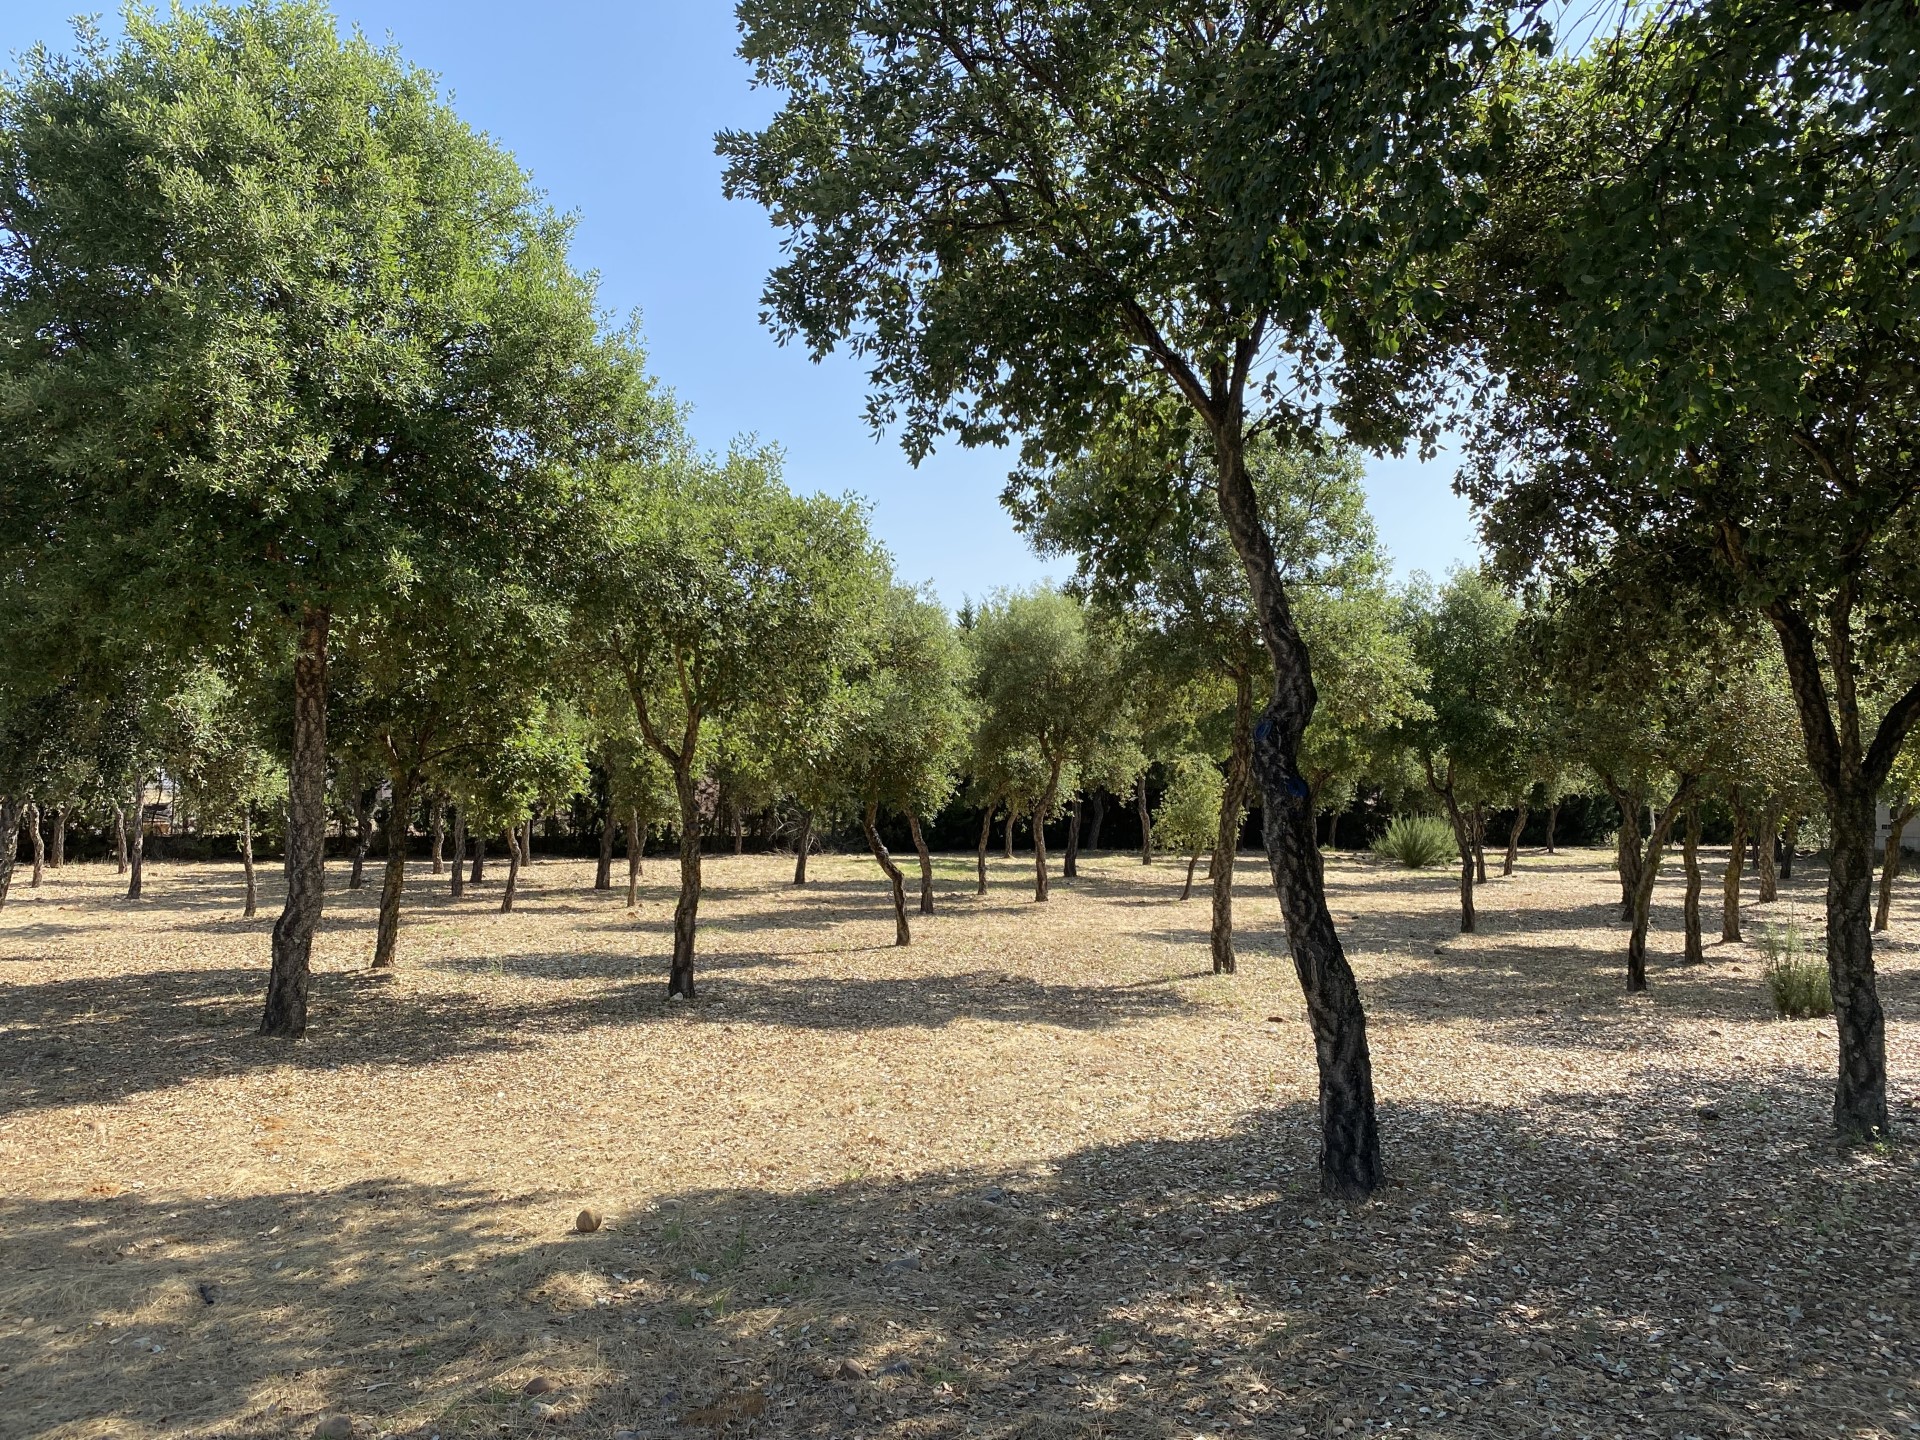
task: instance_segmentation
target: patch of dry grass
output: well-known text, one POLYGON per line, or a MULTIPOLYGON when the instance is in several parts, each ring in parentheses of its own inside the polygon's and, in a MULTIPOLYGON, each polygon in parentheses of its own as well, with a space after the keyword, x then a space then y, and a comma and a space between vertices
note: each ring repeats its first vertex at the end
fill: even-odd
MULTIPOLYGON (((589 885, 591 863, 537 861, 509 917, 489 884, 459 904, 419 874, 396 975, 369 976, 373 890, 330 894, 310 1038, 294 1047, 253 1037, 269 920, 240 921, 235 870, 160 864, 133 905, 107 869, 69 866, 0 914, 0 1435, 115 1438, 308 1435, 321 1411, 350 1410, 376 1435, 1083 1437, 1418 1435, 1894 1436, 1920 1431, 1917 1158, 1908 1142, 1838 1154, 1826 1136, 1832 1026, 1773 1020, 1754 948, 1711 946, 1705 967, 1678 964, 1677 891, 1662 890, 1652 994, 1625 997, 1611 875, 1596 853, 1568 853, 1482 890, 1480 936, 1454 935, 1452 879, 1334 857, 1328 884, 1368 1000, 1391 1184, 1375 1203, 1347 1211, 1315 1196, 1312 1050, 1261 865, 1242 859, 1239 976, 1207 971, 1204 899, 1175 904, 1180 869, 1103 856, 1034 907, 1027 861, 995 862, 992 894, 973 898, 970 858, 941 860, 941 910, 897 950, 883 882, 863 857, 825 857, 799 893, 777 857, 711 860, 696 1004, 663 1002, 672 867, 651 863, 639 916, 589 885), (583 1205, 607 1215, 600 1233, 571 1233, 583 1205)), ((1896 1082, 1914 1075, 1920 929, 1910 905, 1880 950, 1896 1082)), ((1819 875, 1801 873, 1772 911, 1817 934, 1819 875)))

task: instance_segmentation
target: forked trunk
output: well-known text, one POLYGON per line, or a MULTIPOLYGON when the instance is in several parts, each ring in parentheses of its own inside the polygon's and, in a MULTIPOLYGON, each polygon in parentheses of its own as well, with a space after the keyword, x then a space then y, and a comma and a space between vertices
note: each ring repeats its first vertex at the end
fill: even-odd
POLYGON ((977 894, 984 896, 987 892, 987 870, 986 859, 991 837, 991 829, 997 798, 990 797, 983 814, 977 849, 977 894))
POLYGON ((1638 867, 1627 959, 1627 989, 1631 994, 1647 990, 1646 955, 1651 901, 1664 851, 1672 826, 1683 810, 1691 807, 1695 777, 1683 774, 1672 798, 1660 812, 1648 836, 1638 867))
POLYGON ((1151 865, 1153 861, 1153 840, 1152 821, 1148 800, 1146 774, 1143 772, 1135 788, 1136 805, 1141 831, 1141 857, 1143 865, 1151 865))
POLYGON ((298 1039, 306 1025, 312 942, 324 905, 324 849, 327 820, 325 791, 327 754, 326 739, 329 612, 310 606, 303 611, 299 648, 293 674, 293 741, 288 775, 289 817, 286 842, 289 856, 289 878, 284 908, 273 930, 273 960, 260 1031, 261 1035, 298 1039))
POLYGON ((446 798, 437 793, 431 800, 429 822, 431 873, 435 875, 443 873, 446 824, 446 798))
POLYGON ((1732 806, 1734 825, 1728 860, 1723 876, 1722 941, 1726 943, 1739 942, 1742 938, 1740 920, 1741 886, 1745 857, 1747 820, 1745 810, 1736 800, 1732 806))
POLYGON ((1067 839, 1063 859, 1063 878, 1077 878, 1077 867, 1081 822, 1081 798, 1077 794, 1069 801, 1068 812, 1069 818, 1067 839))
POLYGON ((27 826, 33 857, 30 888, 39 888, 43 883, 46 866, 46 851, 40 804, 30 804, 27 813, 27 826))
POLYGON ((1103 826, 1107 808, 1107 791, 1103 788, 1096 788, 1091 794, 1088 807, 1090 811, 1086 848, 1088 852, 1096 854, 1100 852, 1103 826))
POLYGON ((355 810, 355 839, 351 857, 351 865, 348 883, 349 890, 361 888, 364 883, 364 863, 370 849, 374 792, 366 792, 357 799, 355 810))
POLYGON ((911 837, 919 860, 920 872, 920 888, 919 913, 930 916, 936 912, 933 885, 933 867, 930 853, 924 838, 922 827, 916 815, 909 811, 908 820, 911 837))
POLYGON ((454 813, 450 873, 450 891, 452 898, 459 899, 464 895, 467 855, 467 841, 466 810, 464 806, 457 806, 454 813))
POLYGON ((1179 897, 1180 901, 1184 902, 1190 898, 1195 872, 1200 856, 1199 852, 1195 852, 1190 858, 1186 872, 1183 887, 1179 897))
POLYGON ((680 857, 680 891, 674 914, 674 938, 669 980, 669 998, 678 995, 690 1000, 695 998, 694 965, 695 930, 702 883, 700 818, 697 792, 691 770, 693 756, 690 747, 675 775, 676 794, 679 806, 680 857))
POLYGON ((1047 818, 1052 814, 1063 762, 1056 760, 1051 763, 1046 789, 1034 809, 1032 818, 1033 848, 1035 867, 1035 901, 1040 904, 1049 900, 1049 881, 1045 829, 1047 818))
POLYGON ((797 886, 804 886, 807 882, 807 864, 813 836, 813 815, 811 809, 803 808, 800 812, 800 827, 796 842, 795 866, 793 884, 797 886))
POLYGON ((4 907, 17 861, 23 807, 9 796, 0 796, 0 907, 4 907))
POLYGON ((1761 811, 1760 825, 1755 838, 1758 863, 1759 887, 1759 901, 1764 904, 1774 902, 1778 896, 1779 874, 1777 840, 1779 829, 1779 811, 1774 808, 1766 808, 1761 811))
POLYGON ((129 863, 125 808, 116 804, 114 808, 115 822, 116 863, 118 874, 126 874, 129 868, 129 863))
POLYGON ((602 813, 598 857, 593 888, 599 891, 610 890, 617 823, 610 806, 602 813))
POLYGON ((1322 1138, 1320 1165, 1322 1190, 1341 1199, 1358 1200, 1373 1194, 1383 1179, 1365 1016, 1359 990, 1326 903, 1311 791, 1298 768, 1298 748, 1317 704, 1308 654, 1295 625, 1245 461, 1238 408, 1222 418, 1214 434, 1219 454, 1218 493, 1225 521, 1244 566, 1275 676, 1273 694, 1254 732, 1251 771, 1259 787, 1266 845, 1295 966, 1315 1039, 1322 1138))
POLYGON ((63 803, 56 807, 50 850, 50 867, 56 869, 62 868, 65 863, 65 854, 69 815, 69 806, 63 803))
POLYGON ((1685 819, 1683 854, 1686 884, 1684 906, 1684 957, 1686 962, 1694 964, 1704 963, 1701 914, 1702 875, 1699 859, 1699 844, 1702 833, 1698 802, 1688 807, 1685 819))
POLYGON ((1890 809, 1890 821, 1889 832, 1882 860, 1878 902, 1872 929, 1876 932, 1884 932, 1889 926, 1893 887, 1902 867, 1902 841, 1905 828, 1920 806, 1904 806, 1898 809, 1890 809))
POLYGON ((143 880, 145 836, 144 780, 136 781, 132 809, 132 823, 129 841, 129 881, 126 898, 130 900, 141 899, 143 891, 143 880))
POLYGON ((888 880, 891 888, 896 918, 896 946, 907 946, 912 942, 905 901, 904 876, 879 836, 877 828, 877 804, 869 802, 862 813, 863 830, 871 852, 888 880))
POLYGON ((504 837, 508 856, 508 872, 499 909, 501 914, 512 912, 517 889, 517 881, 523 861, 524 844, 516 826, 508 828, 504 837))
POLYGON ((257 892, 251 810, 250 806, 243 815, 241 843, 245 889, 244 919, 255 919, 257 904, 257 892))
POLYGON ((1512 876, 1517 862, 1520 840, 1530 813, 1529 806, 1523 802, 1516 808, 1503 859, 1502 876, 1512 876))
POLYGON ((1236 680, 1232 736, 1211 863, 1212 899, 1210 950, 1214 974, 1236 973, 1232 934, 1232 882, 1251 767, 1253 694, 1251 676, 1243 672, 1236 680))
POLYGON ((372 966, 376 969, 390 968, 394 963, 404 886, 408 827, 405 822, 412 796, 411 783, 404 777, 394 781, 387 840, 388 851, 382 885, 372 966))
POLYGON ((639 883, 642 874, 645 834, 641 826, 638 807, 629 811, 626 832, 627 866, 628 875, 627 894, 627 907, 629 911, 637 911, 639 883))

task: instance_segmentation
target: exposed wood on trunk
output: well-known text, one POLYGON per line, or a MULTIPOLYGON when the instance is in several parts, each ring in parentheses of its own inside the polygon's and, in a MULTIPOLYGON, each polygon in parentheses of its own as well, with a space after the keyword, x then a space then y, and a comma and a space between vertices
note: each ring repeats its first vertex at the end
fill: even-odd
POLYGON ((910 811, 907 816, 911 837, 918 857, 920 869, 920 887, 919 912, 924 915, 935 914, 935 901, 933 885, 933 867, 931 855, 923 834, 922 826, 917 816, 910 811))
POLYGON ((289 773, 289 817, 286 842, 289 860, 289 878, 284 908, 273 929, 273 959, 260 1034, 297 1039, 306 1027, 311 948, 324 904, 324 853, 327 819, 325 798, 328 636, 330 617, 325 609, 310 607, 304 611, 293 677, 293 740, 289 773))
POLYGON ((888 880, 891 889, 896 919, 896 946, 907 946, 912 942, 905 901, 904 877, 880 837, 877 828, 877 804, 869 802, 862 813, 863 831, 871 852, 888 880))

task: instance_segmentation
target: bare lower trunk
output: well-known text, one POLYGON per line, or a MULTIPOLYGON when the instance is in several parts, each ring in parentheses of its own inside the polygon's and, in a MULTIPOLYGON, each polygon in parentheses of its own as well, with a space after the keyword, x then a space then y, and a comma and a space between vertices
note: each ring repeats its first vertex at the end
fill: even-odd
POLYGON ((918 857, 920 869, 920 888, 919 911, 923 916, 935 914, 935 902, 933 886, 933 867, 930 853, 924 838, 922 827, 916 815, 909 811, 908 818, 910 833, 918 857))
POLYGON ((1517 862, 1520 840, 1530 813, 1529 806, 1522 802, 1516 809, 1503 859, 1502 876, 1512 876, 1517 862))
POLYGON ((1422 757, 1429 789, 1445 803, 1459 858, 1460 934, 1474 934, 1477 922, 1475 906, 1472 843, 1468 819, 1459 804, 1454 788, 1454 770, 1452 761, 1448 760, 1443 783, 1431 759, 1422 757))
POLYGON ((1016 818, 1016 812, 1013 806, 1009 803, 1004 829, 1004 859, 1011 861, 1014 857, 1013 835, 1016 818))
POLYGON ((517 890, 517 882, 523 861, 524 843, 516 827, 508 827, 505 837, 508 859, 508 872, 499 909, 501 913, 511 913, 517 890))
POLYGON ((119 805, 114 806, 117 874, 126 874, 129 868, 128 846, 125 809, 119 805))
POLYGON ((483 883, 485 872, 486 844, 484 836, 476 832, 469 835, 472 845, 472 859, 468 879, 468 884, 477 885, 483 883))
POLYGON ((1762 809, 1760 823, 1755 839, 1758 861, 1759 897, 1760 903, 1772 903, 1777 899, 1779 876, 1777 842, 1779 827, 1779 815, 1777 809, 1762 809))
POLYGON ((1904 806, 1898 809, 1890 809, 1890 828, 1882 860, 1877 909, 1872 927, 1874 932, 1884 932, 1889 926, 1894 882, 1898 877, 1902 863, 1902 843, 1905 827, 1920 807, 1904 806))
POLYGON ((645 833, 641 826, 638 807, 629 811, 626 833, 628 884, 627 907, 629 911, 637 910, 639 882, 642 874, 645 833))
POLYGON ((1638 888, 1640 858, 1642 853, 1639 825, 1640 806, 1636 797, 1609 782, 1608 789, 1620 813, 1620 824, 1616 840, 1616 862, 1622 895, 1621 918, 1630 923, 1634 916, 1634 897, 1638 888))
POLYGON ((1179 898, 1183 903, 1190 898, 1195 872, 1200 856, 1199 852, 1195 852, 1190 858, 1186 872, 1183 887, 1179 898))
POLYGON ((444 850, 446 835, 446 800, 444 796, 436 794, 431 801, 429 821, 431 874, 438 875, 444 872, 444 850))
POLYGON ((1557 854, 1556 841, 1557 818, 1559 806, 1557 799, 1549 805, 1545 841, 1546 853, 1551 856, 1557 854))
POLYGON ((0 795, 0 908, 5 904, 17 862, 22 816, 22 806, 10 797, 0 795))
POLYGON ((519 829, 518 840, 519 859, 522 868, 530 868, 532 861, 532 849, 533 821, 530 816, 519 829))
POLYGON ((39 888, 43 883, 46 866, 46 853, 45 838, 42 823, 42 811, 40 805, 36 803, 29 806, 27 812, 27 827, 33 855, 30 888, 39 888))
POLYGON ((690 1000, 695 998, 694 957, 696 924, 702 884, 701 832, 698 799, 691 770, 692 756, 689 752, 675 775, 676 793, 679 805, 680 857, 680 891, 674 915, 674 939, 669 981, 669 998, 678 995, 690 1000))
POLYGON ((890 884, 896 918, 896 946, 907 946, 912 942, 905 901, 904 877, 878 834, 877 825, 877 804, 869 803, 864 809, 862 817, 863 828, 870 850, 890 884))
POLYGON ((984 896, 987 892, 987 872, 986 859, 991 837, 991 829, 996 803, 994 798, 990 797, 983 814, 977 849, 977 894, 984 896))
POLYGON ((144 780, 136 781, 132 808, 132 822, 129 840, 129 879, 126 898, 132 900, 142 898, 145 838, 144 780))
POLYGON ((1209 943, 1214 974, 1233 974, 1237 969, 1232 937, 1232 882, 1251 767, 1253 690, 1250 674, 1237 676, 1232 735, 1211 864, 1212 906, 1209 943))
POLYGON ((1698 802, 1689 806, 1686 814, 1683 845, 1683 860, 1686 883, 1684 907, 1684 957, 1687 963, 1704 963, 1701 912, 1702 875, 1699 859, 1699 845, 1702 832, 1698 802))
POLYGON ((1057 789, 1063 762, 1056 760, 1050 766, 1048 781, 1044 792, 1034 809, 1032 820, 1034 861, 1035 865, 1035 901, 1040 904, 1049 900, 1049 880, 1045 830, 1047 818, 1051 815, 1057 796, 1057 789))
POLYGON ((599 891, 611 890, 612 881, 612 866, 617 825, 611 806, 602 813, 598 857, 593 888, 599 891))
POLYGON ((803 808, 800 812, 800 827, 796 842, 795 866, 793 884, 797 886, 804 886, 807 882, 807 863, 813 835, 813 815, 811 809, 803 808))
POLYGON ((1329 812, 1328 819, 1328 829, 1327 848, 1330 852, 1338 847, 1337 828, 1341 813, 1338 808, 1329 812))
POLYGON ((1830 798, 1830 860, 1827 893, 1827 933, 1829 972, 1839 1043, 1839 1071, 1834 1104, 1835 1127, 1843 1139, 1872 1140, 1888 1134, 1890 1116, 1887 1105, 1885 1019, 1877 993, 1871 931, 1874 786, 1863 784, 1858 793, 1830 798))
POLYGON ((1797 842, 1800 824, 1799 816, 1791 816, 1786 821, 1782 829, 1779 874, 1780 880, 1790 880, 1792 876, 1792 867, 1797 851, 1797 842))
POLYGON ((364 883, 364 863, 370 849, 374 794, 369 792, 361 795, 356 804, 355 815, 356 828, 348 884, 350 890, 361 888, 364 883))
POLYGON ((1737 804, 1733 807, 1734 827, 1728 860, 1723 877, 1722 942, 1738 942, 1742 938, 1740 920, 1741 883, 1744 865, 1746 837, 1746 821, 1744 809, 1737 804))
POLYGON ((1089 853, 1099 853, 1101 849, 1101 839, 1107 807, 1107 791, 1103 788, 1096 788, 1092 793, 1089 800, 1090 813, 1086 848, 1089 853))
POLYGON ((459 899, 464 895, 467 855, 467 839, 466 810, 463 804, 455 808, 450 869, 450 891, 452 898, 459 899))
POLYGON ((305 1032, 312 941, 323 911, 326 815, 328 611, 311 607, 303 611, 299 649, 293 668, 293 740, 289 773, 289 819, 286 842, 289 856, 289 879, 284 908, 273 930, 273 960, 260 1031, 262 1035, 296 1039, 305 1032))
POLYGON ((1152 821, 1148 801, 1146 776, 1143 772, 1135 788, 1136 804, 1141 831, 1141 856, 1143 865, 1151 865, 1153 860, 1153 841, 1152 821))
POLYGON ((1472 843, 1475 871, 1475 884, 1485 884, 1488 880, 1484 844, 1486 828, 1486 809, 1484 804, 1476 804, 1471 814, 1472 824, 1472 843))
POLYGON ((50 847, 50 867, 58 870, 64 866, 67 834, 69 818, 69 806, 64 803, 56 807, 54 814, 54 824, 50 847))
POLYGON ((257 891, 253 839, 253 828, 250 808, 243 816, 241 846, 245 887, 244 919, 255 919, 257 905, 257 891))
POLYGON ((1648 836, 1637 873, 1627 959, 1627 989, 1631 994, 1647 990, 1646 956, 1651 900, 1664 850, 1675 820, 1691 806, 1695 776, 1682 775, 1672 798, 1661 811, 1648 836))
POLYGON ((1326 903, 1321 858, 1315 840, 1314 801, 1298 765, 1298 749, 1317 703, 1307 651, 1297 631, 1246 465, 1237 409, 1214 432, 1219 461, 1218 493, 1225 521, 1245 569, 1274 674, 1273 694, 1254 732, 1251 772, 1259 788, 1266 846, 1296 970, 1315 1039, 1322 1141, 1320 1171, 1322 1191, 1349 1201, 1370 1197, 1383 1178, 1365 1015, 1358 987, 1326 903))
POLYGON ((1077 878, 1077 866, 1081 821, 1081 798, 1076 794, 1069 802, 1068 813, 1069 817, 1067 841, 1063 857, 1063 878, 1077 878))
POLYGON ((394 962, 400 921, 405 872, 408 827, 405 820, 411 801, 411 785, 417 781, 398 780, 394 783, 387 838, 387 855, 379 904, 375 949, 371 965, 376 969, 390 968, 394 962))
POLYGON ((743 854, 744 840, 743 818, 740 810, 735 806, 732 818, 733 853, 736 858, 743 854))

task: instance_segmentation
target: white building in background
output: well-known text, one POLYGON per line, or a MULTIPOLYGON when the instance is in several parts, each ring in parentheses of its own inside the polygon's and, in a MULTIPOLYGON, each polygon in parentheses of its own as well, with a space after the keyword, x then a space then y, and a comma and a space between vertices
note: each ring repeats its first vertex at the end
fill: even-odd
MULTIPOLYGON (((1890 809, 1883 800, 1876 805, 1875 850, 1884 851, 1891 827, 1890 809)), ((1920 815, 1916 815, 1908 822, 1903 831, 1901 844, 1903 851, 1920 852, 1920 815)))

